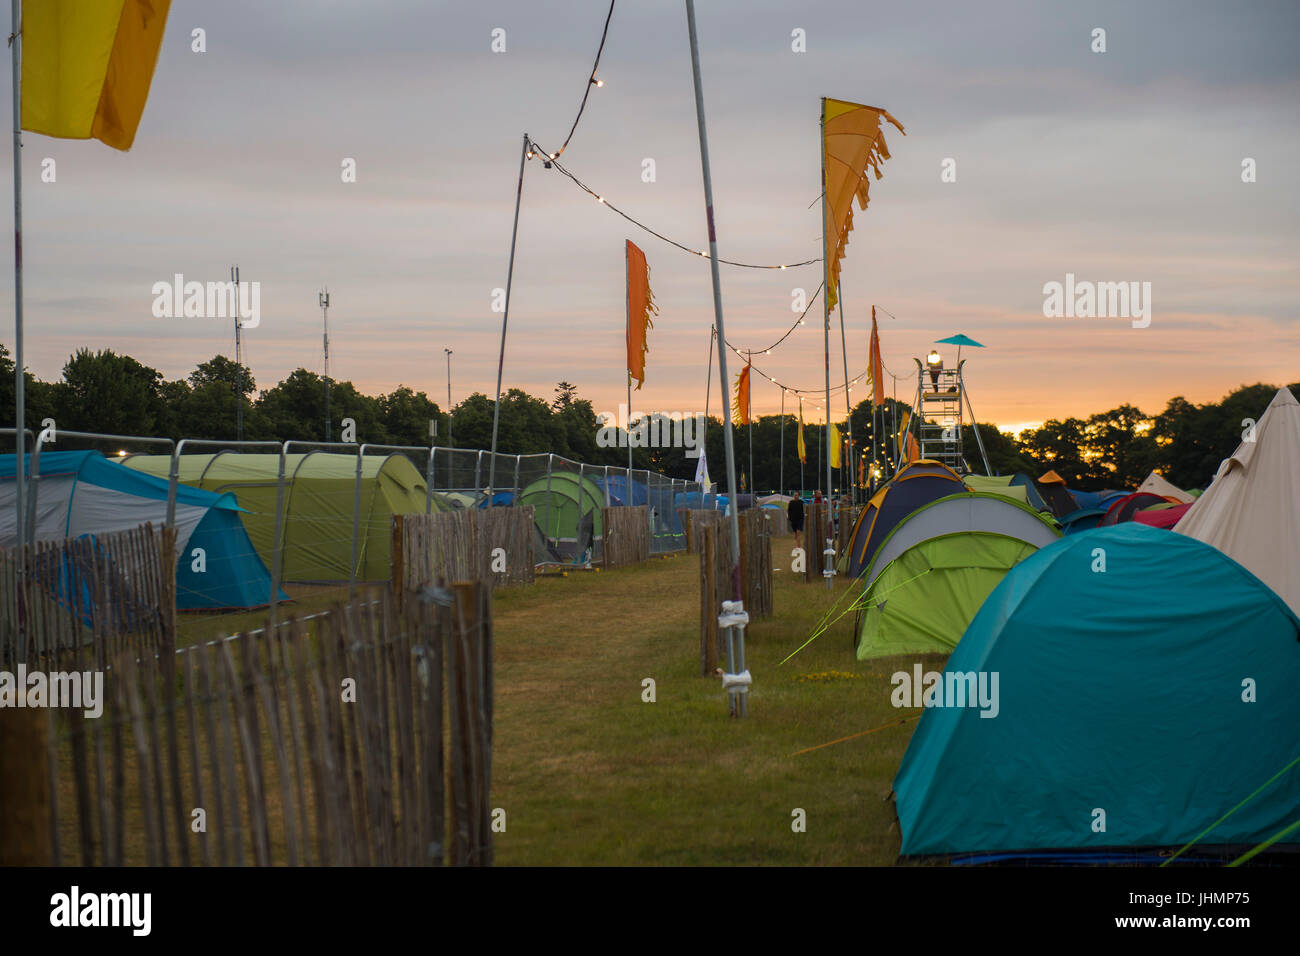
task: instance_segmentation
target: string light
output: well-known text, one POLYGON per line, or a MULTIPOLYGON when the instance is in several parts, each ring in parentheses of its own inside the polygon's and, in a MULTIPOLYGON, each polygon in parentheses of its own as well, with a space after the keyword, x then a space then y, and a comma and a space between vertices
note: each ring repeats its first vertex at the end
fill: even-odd
POLYGON ((611 0, 609 10, 602 31, 601 39, 589 77, 589 83, 584 89, 584 93, 577 113, 570 130, 558 152, 549 156, 552 162, 566 149, 572 139, 585 108, 590 90, 592 86, 603 87, 603 81, 596 78, 600 60, 607 37, 609 27, 616 0, 611 0))
MULTIPOLYGON (((636 227, 685 252, 709 258, 708 253, 679 242, 653 229, 624 211, 606 199, 603 204, 636 227)), ((573 183, 594 198, 601 198, 599 194, 558 161, 558 153, 548 153, 543 149, 543 153, 549 156, 549 161, 544 164, 545 168, 552 168, 560 172, 573 183)), ((718 258, 719 263, 744 268, 773 270, 798 267, 815 264, 821 262, 821 258, 814 258, 798 262, 768 265, 743 262, 718 258)), ((535 141, 530 139, 530 144, 542 148, 535 141)))

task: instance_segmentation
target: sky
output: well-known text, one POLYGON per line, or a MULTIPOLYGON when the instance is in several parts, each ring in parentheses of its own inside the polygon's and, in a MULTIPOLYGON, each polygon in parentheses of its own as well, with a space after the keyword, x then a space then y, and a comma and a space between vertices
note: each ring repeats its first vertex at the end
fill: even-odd
MULTIPOLYGON (((935 340, 962 331, 986 347, 965 350, 967 390, 979 418, 1009 428, 1131 404, 1156 414, 1173 395, 1207 403, 1244 384, 1300 381, 1300 191, 1293 162, 1300 146, 1300 7, 1291 2, 912 2, 702 0, 697 19, 720 258, 771 265, 821 256, 819 97, 885 106, 907 130, 885 129, 891 156, 852 232, 842 273, 848 376, 865 371, 872 304, 877 305, 883 355, 900 399, 912 399, 916 364, 935 340), (1044 285, 1070 275, 1092 282, 1150 282, 1152 321, 1044 316, 1044 285)), ((407 384, 445 405, 450 348, 452 401, 494 391, 502 323, 492 292, 505 286, 523 133, 555 150, 575 118, 609 7, 606 1, 460 3, 320 0, 174 0, 147 108, 133 148, 124 154, 98 143, 23 134, 26 367, 51 380, 78 347, 123 351, 177 379, 216 353, 234 355, 231 324, 216 318, 154 318, 155 282, 225 280, 233 263, 261 288, 261 323, 244 334, 244 358, 263 389, 300 367, 322 371, 320 289, 329 287, 330 373, 374 395, 407 384), (44 159, 55 160, 55 182, 41 181, 44 159), (355 160, 356 182, 343 182, 346 159, 355 160), (496 29, 504 30, 505 52, 492 52, 496 29)), ((704 411, 713 305, 708 263, 640 230, 535 160, 524 171, 503 383, 549 399, 561 379, 603 411, 626 401, 624 240, 645 250, 659 313, 650 332, 646 382, 632 404, 643 411, 704 411)), ((708 247, 685 4, 663 0, 617 0, 589 104, 561 162, 639 222, 693 249, 708 247)), ((820 264, 786 271, 719 267, 727 339, 739 349, 765 349, 796 322, 794 289, 811 296, 821 280, 820 264)), ((754 366, 790 388, 821 389, 825 364, 820 299, 802 326, 754 366)), ((13 349, 13 277, 0 269, 0 340, 13 349)), ((781 409, 783 390, 756 376, 752 404, 761 415, 781 409)), ((845 378, 838 315, 832 324, 832 384, 845 378)), ((807 392, 805 420, 822 421, 824 397, 807 392)), ((708 411, 720 411, 715 353, 708 411)))

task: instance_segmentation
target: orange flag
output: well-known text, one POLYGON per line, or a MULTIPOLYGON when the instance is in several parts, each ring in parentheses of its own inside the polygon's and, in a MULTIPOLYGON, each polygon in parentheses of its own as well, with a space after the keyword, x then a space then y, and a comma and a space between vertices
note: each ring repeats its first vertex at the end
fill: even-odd
POLYGON ((737 425, 747 425, 750 420, 750 366, 748 363, 737 377, 735 398, 733 404, 733 422, 737 425))
POLYGON ((872 330, 870 339, 869 354, 870 375, 873 385, 873 405, 880 405, 884 404, 883 365, 876 319, 876 312, 874 304, 872 310, 872 330))
POLYGON ((630 382, 636 379, 638 391, 645 381, 645 356, 648 350, 647 329, 653 327, 650 315, 658 313, 649 284, 648 265, 643 252, 629 239, 626 244, 627 299, 627 366, 630 382))
POLYGON ((874 172, 876 179, 882 178, 881 164, 891 156, 884 141, 881 120, 887 120, 903 133, 903 126, 885 110, 824 97, 822 103, 825 210, 825 233, 829 262, 827 289, 828 308, 834 309, 838 301, 838 285, 841 262, 853 223, 852 201, 856 196, 860 210, 868 206, 869 172, 874 172))

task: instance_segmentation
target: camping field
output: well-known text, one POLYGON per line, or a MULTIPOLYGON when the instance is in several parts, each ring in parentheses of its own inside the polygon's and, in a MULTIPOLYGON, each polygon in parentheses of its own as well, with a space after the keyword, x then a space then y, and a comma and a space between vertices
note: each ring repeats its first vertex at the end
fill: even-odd
MULTIPOLYGON (((532 587, 498 589, 494 596, 495 712, 491 805, 506 811, 506 831, 494 834, 497 865, 644 865, 777 864, 888 865, 896 862, 900 836, 888 793, 920 710, 892 708, 888 675, 915 662, 913 657, 857 663, 850 650, 851 613, 784 665, 779 661, 808 638, 813 626, 848 586, 838 577, 833 592, 788 571, 793 537, 774 539, 775 617, 752 624, 747 633, 748 665, 754 677, 747 719, 729 718, 720 679, 699 674, 699 556, 682 553, 618 570, 540 577, 532 587), (798 751, 875 728, 879 731, 796 757, 798 751), (655 702, 642 701, 644 678, 655 680, 655 702), (792 830, 796 808, 806 812, 803 833, 792 830)), ((265 625, 266 611, 179 615, 178 644, 187 645, 265 625)), ((346 587, 293 587, 281 617, 309 615, 346 599, 346 587)), ((60 803, 73 804, 71 778, 61 781, 60 803)), ((282 813, 275 789, 266 793, 273 821, 282 813)), ((143 863, 142 844, 128 846, 130 859, 143 863)), ((70 816, 63 827, 69 847, 76 841, 70 816)), ((284 848, 277 838, 272 856, 282 863, 284 848)), ((130 813, 139 812, 138 794, 130 793, 130 813)))
POLYGON ((700 677, 698 557, 682 554, 624 570, 541 579, 531 588, 498 591, 495 603, 496 703, 492 804, 506 811, 507 829, 494 840, 499 865, 893 864, 900 836, 888 794, 915 720, 799 757, 794 752, 920 713, 894 709, 889 702, 891 660, 858 666, 849 649, 851 615, 783 666, 778 661, 804 641, 833 598, 820 582, 808 584, 787 569, 793 538, 775 540, 775 616, 752 626, 747 633, 748 665, 754 677, 748 718, 730 719, 719 679, 700 677), (655 679, 656 701, 643 703, 641 682, 655 679), (795 808, 806 812, 806 832, 792 831, 795 808))

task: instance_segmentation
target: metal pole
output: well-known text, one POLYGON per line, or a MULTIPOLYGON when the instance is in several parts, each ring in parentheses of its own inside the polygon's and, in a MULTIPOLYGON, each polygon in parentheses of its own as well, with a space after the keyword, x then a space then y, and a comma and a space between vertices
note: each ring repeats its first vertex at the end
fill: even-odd
POLYGON ((270 596, 270 621, 272 633, 276 630, 278 615, 278 598, 283 568, 283 524, 286 459, 285 444, 281 444, 277 481, 276 515, 273 542, 272 576, 270 596))
POLYGON ((322 308, 323 324, 324 373, 325 395, 326 442, 332 441, 332 426, 330 410, 330 383, 328 361, 328 329, 327 314, 329 303, 329 296, 327 288, 318 296, 322 308))
MULTIPOLYGON (((803 499, 803 459, 800 457, 800 499, 803 499)), ((803 395, 800 395, 800 434, 803 434, 803 395)), ((794 447, 794 454, 798 455, 798 443, 794 447)), ((807 444, 802 448, 807 450, 807 444)))
MULTIPOLYGON (((240 289, 239 266, 232 266, 231 271, 235 294, 235 362, 238 368, 242 373, 242 348, 240 316, 240 289)), ((237 411, 237 441, 243 441, 244 437, 243 394, 237 383, 236 389, 237 411)))
POLYGON ((827 293, 823 296, 824 318, 824 354, 825 376, 826 414, 825 432, 827 453, 825 457, 826 498, 828 502, 832 492, 832 478, 829 453, 831 437, 830 407, 829 346, 829 294, 831 279, 831 268, 828 249, 829 239, 825 226, 827 208, 825 142, 824 137, 825 115, 825 97, 821 101, 821 189, 822 197, 823 252, 824 287, 827 293))
MULTIPOLYGON (((628 461, 627 488, 625 497, 629 498, 625 503, 630 505, 630 490, 631 473, 633 465, 631 434, 631 416, 632 412, 631 399, 631 372, 630 367, 627 371, 627 419, 625 431, 627 441, 628 461)), ((626 295, 626 311, 625 334, 629 343, 630 341, 632 315, 630 311, 631 301, 626 295)), ((625 289, 630 283, 630 247, 625 242, 625 289)))
POLYGON ((781 385, 781 403, 780 436, 779 443, 780 447, 779 460, 779 494, 785 494, 784 488, 785 488, 783 468, 784 462, 784 448, 783 443, 784 421, 784 399, 785 387, 781 385))
POLYGON ((502 326, 502 330, 494 408, 491 451, 492 455, 489 471, 489 482, 488 489, 489 499, 494 492, 495 484, 495 467, 497 447, 504 355, 516 245, 525 163, 529 147, 529 137, 525 132, 522 143, 512 234, 502 326))
POLYGON ((452 431, 452 408, 451 385, 451 356, 453 353, 452 349, 444 348, 447 358, 447 381, 448 403, 447 409, 448 421, 448 447, 454 447, 452 431))
MULTIPOLYGON (((707 434, 708 414, 710 405, 711 391, 713 347, 716 336, 716 327, 711 326, 709 345, 709 356, 706 365, 706 399, 704 411, 704 423, 698 438, 700 451, 707 463, 707 434)), ((700 502, 699 506, 702 510, 705 505, 704 495, 710 490, 701 483, 697 483, 700 491, 700 502)))
MULTIPOLYGON (((711 274, 714 301, 715 321, 719 343, 718 347, 720 378, 724 389, 728 382, 726 363, 726 342, 719 274, 711 176, 699 59, 694 0, 686 0, 686 6, 704 190, 711 274)), ((733 566, 732 578, 734 599, 738 601, 742 600, 738 507, 735 508, 736 474, 733 429, 730 414, 726 414, 724 430, 729 489, 733 497, 730 520, 733 566)), ((740 712, 743 717, 746 713, 746 694, 740 696, 740 712)))
MULTIPOLYGON (((844 463, 847 467, 849 474, 849 483, 851 490, 850 504, 856 504, 857 484, 852 464, 853 455, 852 410, 847 372, 847 351, 843 305, 843 291, 841 283, 837 288, 845 382, 846 418, 848 445, 844 463)), ((873 382, 873 397, 874 395, 874 380, 873 382)))
POLYGON ((752 389, 752 350, 747 350, 747 366, 750 370, 750 377, 747 381, 747 389, 746 402, 747 406, 748 430, 747 438, 749 449, 749 491, 752 497, 756 492, 754 483, 753 450, 752 444, 753 430, 752 389))
MULTIPOLYGON (((719 344, 718 348, 720 381, 725 389, 728 381, 725 345, 726 341, 717 257, 717 247, 713 208, 711 176, 695 20, 694 0, 686 0, 686 4, 699 138, 706 207, 706 217, 709 242, 709 255, 714 302, 716 332, 719 344)), ((733 430, 730 413, 724 417, 724 438, 729 491, 734 495, 737 488, 733 430)), ((734 565, 733 572, 733 591, 735 599, 741 599, 739 575, 739 524, 737 512, 733 507, 730 522, 734 565)))
POLYGON ((985 468, 985 474, 990 476, 991 470, 971 401, 964 385, 964 375, 960 361, 958 367, 958 386, 971 416, 971 425, 975 432, 978 446, 981 453, 981 458, 985 468))
POLYGON ((431 510, 434 476, 434 454, 437 446, 431 446, 430 448, 426 470, 426 515, 431 514, 431 510))
POLYGON ((354 510, 352 528, 352 537, 351 560, 349 587, 349 598, 354 597, 358 573, 359 554, 360 548, 359 542, 362 470, 366 445, 361 443, 358 447, 355 475, 354 510))
MULTIPOLYGON (((25 572, 22 562, 22 547, 29 541, 25 519, 25 392, 23 318, 22 246, 21 85, 22 24, 21 15, 21 0, 11 0, 12 51, 13 172, 14 221, 15 369, 16 466, 15 471, 16 540, 19 548, 19 579, 25 572)), ((20 635, 25 631, 21 605, 18 620, 20 635)), ((17 592, 22 593, 21 584, 17 592)))

